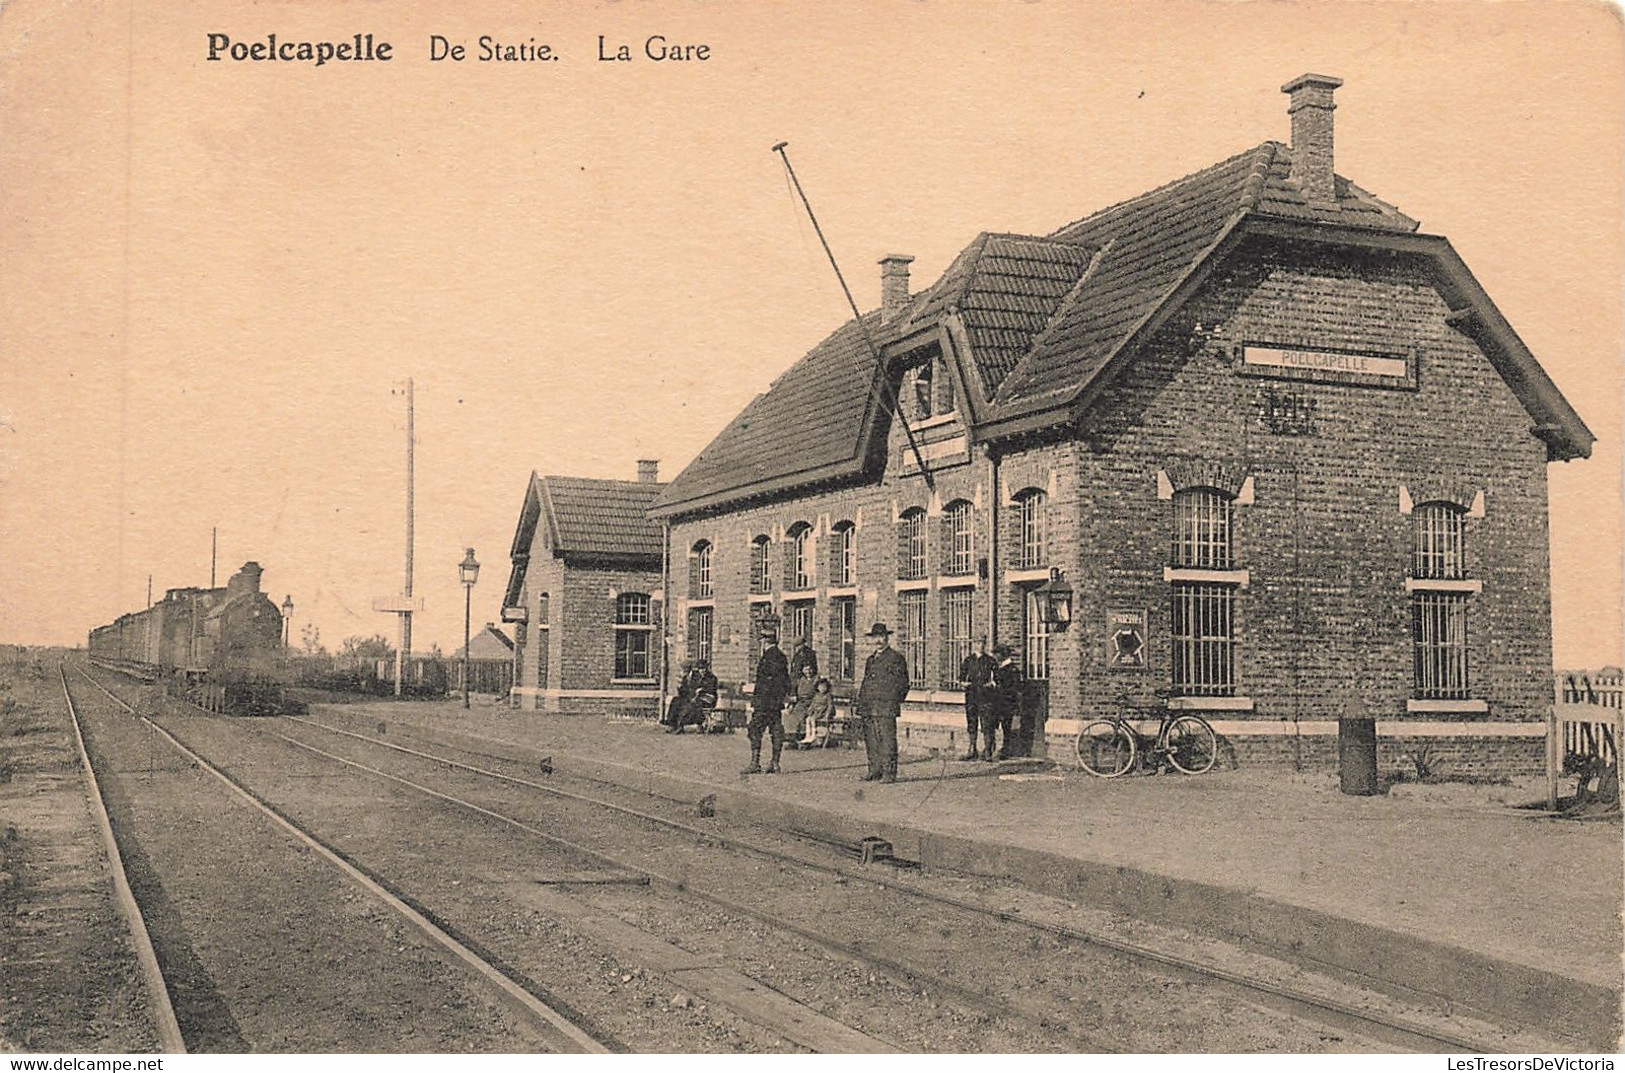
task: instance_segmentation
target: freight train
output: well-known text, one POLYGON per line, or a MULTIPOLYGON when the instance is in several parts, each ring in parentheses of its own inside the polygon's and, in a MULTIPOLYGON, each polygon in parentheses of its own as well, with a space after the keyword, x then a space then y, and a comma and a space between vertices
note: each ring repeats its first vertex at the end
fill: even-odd
POLYGON ((124 615, 114 622, 92 630, 88 636, 91 661, 158 681, 171 691, 182 692, 213 710, 246 715, 276 714, 283 710, 286 673, 282 617, 276 605, 260 590, 261 566, 249 561, 221 588, 180 588, 167 590, 163 599, 145 610, 124 615))

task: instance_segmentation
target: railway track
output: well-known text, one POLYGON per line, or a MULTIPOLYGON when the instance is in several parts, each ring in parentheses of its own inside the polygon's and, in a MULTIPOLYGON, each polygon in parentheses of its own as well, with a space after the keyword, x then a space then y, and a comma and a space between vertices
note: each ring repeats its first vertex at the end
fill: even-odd
MULTIPOLYGON (((1450 1050, 1489 1053, 1507 1050, 1507 1039, 1473 1036, 1374 1011, 1238 973, 1207 962, 998 909, 982 901, 949 895, 903 879, 894 872, 877 881, 874 866, 853 867, 757 838, 700 827, 685 819, 551 784, 558 776, 529 777, 495 770, 492 766, 412 747, 310 718, 293 717, 289 721, 379 748, 547 795, 602 809, 751 854, 859 882, 882 885, 887 890, 947 909, 992 917, 1005 924, 1126 956, 1162 972, 1218 988, 1244 1001, 1317 1022, 1340 1031, 1355 1032, 1394 1047, 1423 1052, 1450 1050)), ((616 860, 618 867, 641 871, 655 881, 678 886, 678 881, 628 861, 616 860)), ((844 846, 842 857, 860 857, 860 846, 844 846)), ((863 951, 832 943, 848 955, 864 957, 863 951)), ((906 965, 886 964, 891 971, 910 972, 906 965)), ((482 759, 500 762, 505 758, 487 752, 482 759)), ((371 769, 382 778, 396 777, 371 769)), ((1110 1049, 1096 1039, 1097 1049, 1110 1049)), ((468 809, 481 807, 457 801, 468 809)), ((310 750, 310 744, 293 742, 310 750)))
MULTIPOLYGON (((1250 977, 1223 967, 1067 926, 1018 916, 979 899, 953 896, 901 878, 895 870, 853 866, 829 859, 828 848, 722 831, 675 815, 560 786, 560 777, 527 773, 522 760, 491 753, 476 755, 445 743, 421 749, 313 719, 288 718, 289 728, 256 723, 255 730, 292 748, 373 779, 386 782, 595 861, 610 874, 634 875, 687 899, 701 899, 729 913, 747 917, 904 980, 926 992, 993 1011, 1012 1022, 1042 1026, 1053 1040, 1055 1024, 1075 1013, 1063 1004, 1028 1001, 1030 996, 981 987, 928 966, 942 944, 914 941, 888 944, 844 939, 825 922, 799 923, 707 888, 702 870, 675 871, 654 865, 655 852, 610 854, 589 821, 576 838, 565 837, 566 823, 556 811, 549 814, 545 830, 527 815, 537 797, 609 815, 751 859, 826 877, 830 882, 847 885, 843 897, 861 888, 885 920, 955 919, 954 929, 980 928, 1005 943, 1048 944, 1073 956, 1082 949, 1133 962, 1138 970, 1332 1031, 1331 1039, 1355 1035, 1370 1049, 1498 1051, 1509 1049, 1507 1039, 1487 1032, 1472 1035, 1250 977), (282 732, 296 727, 319 731, 323 744, 282 732), (477 789, 497 785, 510 796, 497 800, 477 789), (408 765, 407 770, 385 770, 385 757, 408 765), (347 741, 352 756, 333 751, 347 741), (926 947, 924 959, 915 956, 914 946, 926 947), (445 784, 453 776, 462 781, 459 788, 445 784)), ((1060 1035, 1067 1050, 1108 1050, 1118 1041, 1109 1029, 1090 1031, 1082 1027, 1075 1017, 1060 1035)), ((1204 1049, 1196 1037, 1187 1037, 1184 1046, 1164 1049, 1204 1049)), ((550 910, 569 913, 572 907, 555 899, 550 910)))
MULTIPOLYGON (((143 888, 152 893, 163 887, 162 877, 154 875, 131 882, 119 849, 135 842, 127 827, 138 827, 143 794, 126 786, 108 795, 100 787, 116 788, 129 775, 179 774, 185 779, 193 768, 218 783, 221 790, 256 813, 261 831, 282 837, 270 841, 292 842, 296 853, 315 856, 375 906, 381 905, 434 948, 434 956, 463 972, 461 981, 438 980, 427 990, 454 1005, 467 1000, 454 992, 471 987, 525 1023, 495 1040, 501 1050, 529 1040, 543 1049, 567 1053, 606 1053, 612 1046, 481 957, 324 842, 296 824, 82 670, 81 674, 109 700, 185 761, 179 769, 170 758, 155 760, 149 747, 146 771, 116 768, 109 757, 99 755, 82 704, 75 703, 66 668, 61 671, 64 695, 89 779, 96 790, 121 900, 127 907, 141 962, 156 1000, 155 1011, 166 1049, 183 1050, 199 1042, 204 1050, 262 1049, 255 1036, 242 1034, 228 997, 202 1002, 197 994, 209 973, 184 937, 193 924, 148 927, 150 904, 141 906, 143 888), (127 825, 112 818, 118 810, 136 818, 127 825), (122 809, 108 797, 124 798, 122 809)), ((296 1036, 276 1036, 270 1049, 317 1050, 325 1043, 344 1050, 342 1035, 316 1043, 296 1036)), ((422 951, 399 944, 392 959, 404 973, 423 975, 422 951)), ((289 930, 315 927, 311 919, 291 917, 284 923, 289 930)), ((345 926, 336 938, 359 945, 365 940, 345 926)), ((120 729, 105 720, 101 730, 112 740, 120 729)), ((231 891, 214 890, 217 903, 233 901, 231 891)), ((276 962, 279 950, 262 950, 266 960, 276 962)), ((376 980, 357 980, 367 991, 376 980)))

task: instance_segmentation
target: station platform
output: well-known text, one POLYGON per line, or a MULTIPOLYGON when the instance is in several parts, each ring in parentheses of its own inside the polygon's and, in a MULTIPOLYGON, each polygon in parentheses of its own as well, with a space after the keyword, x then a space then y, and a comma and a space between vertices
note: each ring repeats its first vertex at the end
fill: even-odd
POLYGON ((368 716, 493 742, 552 757, 554 768, 689 802, 715 794, 717 814, 852 842, 871 835, 891 841, 896 856, 935 868, 1008 878, 1035 891, 1239 945, 1408 999, 1451 1003, 1611 1050, 1618 1047, 1625 941, 1620 930, 1625 864, 1619 820, 1572 821, 1550 817, 1529 806, 1545 797, 1541 780, 1492 785, 1398 783, 1378 797, 1343 796, 1335 772, 1252 766, 1200 775, 1133 775, 1105 781, 1061 763, 1046 771, 1031 762, 970 762, 905 747, 896 784, 865 783, 862 749, 786 750, 779 774, 742 776, 750 755, 744 733, 670 735, 653 723, 508 709, 487 700, 468 710, 453 702, 368 703, 368 716))

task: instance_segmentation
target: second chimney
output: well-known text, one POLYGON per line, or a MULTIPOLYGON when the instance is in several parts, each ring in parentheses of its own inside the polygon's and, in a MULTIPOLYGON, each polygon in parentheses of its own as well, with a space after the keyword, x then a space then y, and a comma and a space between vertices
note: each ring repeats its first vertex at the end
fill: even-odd
POLYGON ((638 482, 643 483, 658 483, 658 460, 644 459, 637 462, 638 482))
POLYGON ((1335 204, 1333 101, 1333 92, 1344 83, 1341 79, 1317 74, 1304 74, 1284 85, 1281 90, 1290 96, 1292 162, 1290 177, 1298 183, 1306 198, 1312 203, 1335 204))
POLYGON ((878 261, 882 268, 881 279, 882 302, 881 313, 882 324, 888 323, 907 310, 910 300, 909 265, 914 258, 906 255, 890 254, 878 261))

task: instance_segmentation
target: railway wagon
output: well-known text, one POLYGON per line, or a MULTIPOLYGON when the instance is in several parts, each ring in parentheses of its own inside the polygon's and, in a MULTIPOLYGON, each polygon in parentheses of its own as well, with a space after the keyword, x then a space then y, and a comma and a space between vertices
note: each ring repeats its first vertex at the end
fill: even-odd
POLYGON ((280 609, 260 590, 261 566, 249 561, 221 588, 184 587, 167 590, 163 599, 145 610, 126 614, 112 623, 91 630, 88 649, 94 661, 180 689, 211 708, 238 714, 273 714, 282 708, 285 672, 280 609))

